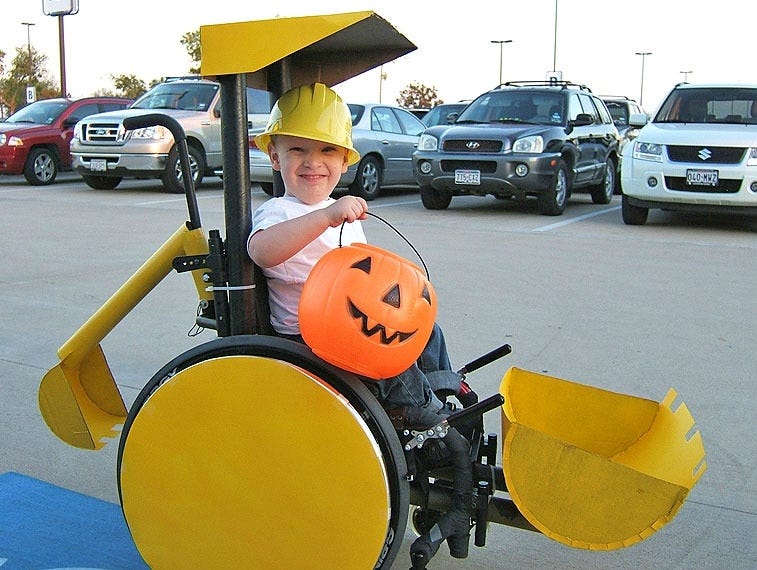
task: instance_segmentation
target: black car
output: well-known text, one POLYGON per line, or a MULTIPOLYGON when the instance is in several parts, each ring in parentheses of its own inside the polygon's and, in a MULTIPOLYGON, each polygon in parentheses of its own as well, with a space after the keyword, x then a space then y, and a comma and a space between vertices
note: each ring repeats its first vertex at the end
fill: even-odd
POLYGON ((508 82, 478 97, 463 110, 453 124, 431 127, 425 131, 413 156, 414 173, 426 209, 446 209, 455 195, 493 195, 499 199, 537 197, 539 213, 546 215, 561 215, 572 192, 579 189, 588 189, 595 204, 608 204, 612 199, 618 159, 619 135, 605 104, 586 87, 568 82, 508 82))

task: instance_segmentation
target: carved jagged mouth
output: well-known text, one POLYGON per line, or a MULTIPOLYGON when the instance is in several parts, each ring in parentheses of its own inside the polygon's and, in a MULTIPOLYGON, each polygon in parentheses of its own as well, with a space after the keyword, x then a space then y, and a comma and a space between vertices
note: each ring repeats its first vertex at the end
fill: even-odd
POLYGON ((383 325, 379 323, 369 326, 368 317, 361 310, 356 307, 352 301, 348 299, 349 306, 352 317, 361 320, 361 332, 367 337, 371 337, 379 333, 381 344, 388 345, 395 341, 399 344, 412 337, 417 331, 408 332, 396 331, 390 333, 383 325))

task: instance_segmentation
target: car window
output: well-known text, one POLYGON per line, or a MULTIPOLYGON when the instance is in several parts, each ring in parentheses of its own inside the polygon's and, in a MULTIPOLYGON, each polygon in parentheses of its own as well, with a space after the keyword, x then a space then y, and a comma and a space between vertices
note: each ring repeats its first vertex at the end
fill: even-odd
POLYGON ((662 104, 654 120, 656 122, 715 123, 742 123, 757 124, 757 89, 751 88, 734 88, 706 87, 704 88, 674 89, 662 104))
POLYGON ((578 115, 585 112, 580 102, 577 94, 571 93, 569 97, 568 106, 568 120, 572 121, 577 119, 578 115))
POLYGON ((592 97, 592 100, 599 114, 600 119, 603 124, 610 124, 614 122, 604 102, 599 99, 595 97, 592 97))
POLYGON ((218 85, 209 83, 180 83, 168 82, 156 86, 137 100, 132 107, 139 109, 180 109, 203 110, 209 109, 219 87, 218 85))
POLYGON ((129 104, 122 102, 106 102, 104 103, 100 103, 100 108, 102 112, 104 112, 125 109, 129 104))
POLYGON ((72 112, 68 119, 74 121, 78 121, 88 116, 99 112, 99 107, 97 103, 90 103, 82 105, 72 112))
POLYGON ((409 135, 416 136, 420 135, 425 129, 425 125, 411 113, 403 110, 395 109, 394 111, 398 118, 405 133, 409 135))
POLYGON ((598 112, 591 97, 588 95, 583 93, 579 93, 578 96, 581 106, 583 110, 582 112, 589 115, 592 119, 592 122, 595 123, 599 122, 598 112))
POLYGON ((373 107, 371 114, 371 130, 395 133, 402 133, 402 129, 398 120, 390 108, 383 107, 373 107))
POLYGON ((6 122, 17 123, 51 124, 63 111, 69 107, 70 102, 65 100, 50 100, 46 101, 42 100, 31 104, 15 112, 6 119, 6 122))
POLYGON ((629 117, 628 108, 627 106, 615 101, 606 101, 606 105, 612 117, 613 122, 618 126, 627 126, 629 117))

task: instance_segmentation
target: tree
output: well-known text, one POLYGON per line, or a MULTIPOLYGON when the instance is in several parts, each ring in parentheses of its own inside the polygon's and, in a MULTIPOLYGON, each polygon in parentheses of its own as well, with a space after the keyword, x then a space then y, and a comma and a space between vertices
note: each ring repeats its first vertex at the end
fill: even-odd
MULTIPOLYGON (((0 66, 0 104, 6 105, 12 112, 26 104, 26 86, 30 85, 36 88, 37 99, 44 99, 58 96, 60 91, 56 82, 50 78, 46 68, 47 56, 38 52, 34 46, 28 49, 24 47, 17 47, 15 56, 8 71, 4 64, 0 66)), ((0 52, 4 58, 4 53, 0 52)))
POLYGON ((184 45, 191 60, 195 65, 191 66, 188 73, 195 74, 199 74, 200 72, 201 53, 200 32, 199 30, 185 33, 181 38, 180 43, 184 45))
POLYGON ((111 75, 111 78, 117 91, 118 96, 135 99, 145 93, 147 89, 145 82, 133 75, 111 75))
POLYGON ((436 88, 427 86, 416 82, 412 82, 400 92, 400 96, 397 99, 397 103, 401 106, 407 108, 423 108, 427 109, 444 102, 438 98, 436 88))

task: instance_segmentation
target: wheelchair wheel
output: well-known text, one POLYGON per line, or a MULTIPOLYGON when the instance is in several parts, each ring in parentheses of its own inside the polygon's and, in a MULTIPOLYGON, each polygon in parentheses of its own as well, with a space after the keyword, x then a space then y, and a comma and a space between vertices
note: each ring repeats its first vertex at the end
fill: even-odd
POLYGON ((187 351, 164 366, 141 391, 128 414, 119 444, 117 468, 120 499, 124 515, 136 545, 146 562, 153 568, 378 568, 389 568, 399 551, 407 522, 409 495, 404 455, 393 426, 373 395, 355 376, 326 364, 298 343, 272 337, 255 335, 220 338, 187 351))

